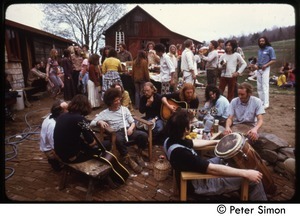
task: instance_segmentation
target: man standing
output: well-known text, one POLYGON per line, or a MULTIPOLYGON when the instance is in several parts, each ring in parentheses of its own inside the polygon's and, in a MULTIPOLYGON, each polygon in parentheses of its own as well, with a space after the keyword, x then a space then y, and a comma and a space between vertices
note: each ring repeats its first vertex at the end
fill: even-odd
POLYGON ((119 52, 117 56, 118 59, 122 62, 132 61, 133 59, 132 60, 132 55, 127 49, 126 44, 122 43, 120 43, 119 46, 119 52))
POLYGON ((206 67, 205 67, 207 75, 207 85, 212 85, 216 86, 217 84, 218 68, 217 70, 218 64, 218 51, 217 53, 218 42, 214 40, 211 40, 209 46, 209 52, 207 57, 202 54, 201 55, 201 60, 202 58, 205 62, 206 60, 206 67))
POLYGON ((238 97, 234 98, 230 103, 228 109, 228 113, 229 115, 226 121, 226 125, 224 133, 226 135, 232 133, 233 131, 242 132, 246 133, 249 138, 253 141, 256 141, 258 138, 258 129, 262 126, 263 122, 263 115, 265 112, 264 108, 262 105, 262 101, 258 98, 252 95, 253 87, 249 84, 244 82, 238 86, 238 97), (235 128, 232 130, 232 126, 235 128))
POLYGON ((170 93, 170 87, 174 85, 174 80, 175 68, 173 63, 169 55, 166 54, 166 49, 164 45, 160 43, 155 45, 154 49, 156 52, 156 53, 160 58, 160 68, 161 88, 161 94, 166 94, 170 93))
POLYGON ((260 49, 259 48, 258 55, 258 59, 256 64, 257 74, 257 89, 259 98, 261 99, 263 103, 264 109, 267 109, 269 106, 269 83, 270 69, 270 65, 271 65, 276 62, 276 57, 275 52, 273 48, 266 37, 265 36, 258 38, 258 45, 260 49))
POLYGON ((227 98, 229 102, 233 99, 234 95, 235 86, 237 85, 237 77, 242 74, 247 65, 245 61, 241 56, 240 54, 236 52, 237 46, 237 44, 235 40, 228 40, 225 44, 226 48, 225 52, 227 52, 221 56, 219 62, 219 68, 222 68, 222 70, 219 87, 223 95, 223 93, 225 89, 227 85, 228 87, 228 93, 227 98))
POLYGON ((181 67, 183 74, 183 79, 184 83, 190 83, 194 84, 194 82, 196 78, 196 74, 194 64, 194 55, 192 51, 193 43, 194 42, 190 39, 187 39, 184 43, 185 49, 182 54, 181 59, 181 67))

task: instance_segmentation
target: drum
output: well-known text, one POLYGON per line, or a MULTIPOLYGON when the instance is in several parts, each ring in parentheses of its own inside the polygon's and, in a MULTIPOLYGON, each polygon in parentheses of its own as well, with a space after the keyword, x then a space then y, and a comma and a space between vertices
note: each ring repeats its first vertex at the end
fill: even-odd
MULTIPOLYGON (((148 131, 148 125, 143 123, 139 121, 136 121, 136 128, 142 130, 143 129, 147 131, 148 131)), ((153 122, 152 131, 155 127, 155 124, 157 123, 153 122)))
POLYGON ((231 133, 231 134, 224 136, 219 142, 216 146, 214 151, 216 156, 224 160, 230 166, 243 169, 254 169, 260 171, 263 175, 262 183, 267 194, 274 194, 276 190, 276 185, 275 187, 274 181, 270 172, 258 154, 247 141, 247 139, 240 133, 231 133))

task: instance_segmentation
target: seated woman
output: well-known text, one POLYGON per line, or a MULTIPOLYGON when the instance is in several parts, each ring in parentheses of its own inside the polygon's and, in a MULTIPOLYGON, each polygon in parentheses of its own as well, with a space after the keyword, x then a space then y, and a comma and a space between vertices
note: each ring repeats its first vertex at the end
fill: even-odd
POLYGON ((286 78, 286 82, 280 87, 284 88, 291 88, 295 87, 296 83, 295 78, 295 68, 293 69, 288 71, 286 78))
POLYGON ((208 85, 205 90, 205 97, 206 103, 205 101, 204 109, 207 111, 212 111, 211 115, 216 119, 218 119, 220 125, 225 126, 226 118, 227 120, 228 114, 227 109, 229 105, 229 102, 227 98, 222 95, 221 94, 219 88, 213 85, 208 85))

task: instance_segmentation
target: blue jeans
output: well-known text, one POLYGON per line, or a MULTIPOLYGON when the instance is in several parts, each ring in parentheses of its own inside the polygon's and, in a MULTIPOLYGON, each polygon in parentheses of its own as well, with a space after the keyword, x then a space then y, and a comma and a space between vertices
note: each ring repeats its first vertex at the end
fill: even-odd
MULTIPOLYGON (((240 190, 242 179, 241 177, 233 177, 229 178, 219 178, 203 180, 192 180, 192 183, 196 194, 207 195, 207 196, 212 195, 220 195, 222 194, 240 190)), ((267 198, 261 181, 259 184, 258 184, 251 182, 249 184, 249 200, 252 201, 267 201, 267 198)), ((222 164, 220 158, 217 157, 207 160, 211 163, 218 164, 222 164)))
POLYGON ((163 131, 164 126, 164 122, 160 119, 158 119, 155 124, 155 128, 152 130, 153 136, 153 138, 155 138, 159 136, 160 136, 163 131))

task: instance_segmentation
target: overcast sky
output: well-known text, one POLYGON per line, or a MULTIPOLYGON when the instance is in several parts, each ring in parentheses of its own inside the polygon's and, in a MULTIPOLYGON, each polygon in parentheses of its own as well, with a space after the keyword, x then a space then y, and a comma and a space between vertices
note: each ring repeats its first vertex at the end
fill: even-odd
MULTIPOLYGON (((293 7, 287 4, 139 4, 146 11, 169 29, 175 32, 200 41, 208 41, 224 37, 236 36, 263 31, 265 28, 270 29, 276 26, 279 27, 285 27, 295 25, 295 12, 293 7)), ((6 18, 20 23, 40 29, 40 22, 43 18, 43 14, 40 9, 36 4, 28 4, 24 5, 13 5, 8 8, 6 12, 6 18)), ((127 5, 128 12, 138 4, 127 5)))

